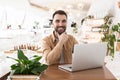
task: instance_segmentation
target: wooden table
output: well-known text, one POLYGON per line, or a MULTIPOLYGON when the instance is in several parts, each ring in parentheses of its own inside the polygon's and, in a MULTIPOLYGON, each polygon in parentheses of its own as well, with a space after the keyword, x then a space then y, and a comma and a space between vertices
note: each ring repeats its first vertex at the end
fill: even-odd
POLYGON ((59 69, 58 66, 59 65, 52 65, 50 66, 49 66, 47 70, 41 75, 40 80, 116 80, 116 79, 112 74, 105 66, 101 68, 92 69, 88 70, 73 72, 71 72, 59 69))
MULTIPOLYGON (((52 65, 50 66, 49 66, 47 70, 43 73, 41 74, 40 79, 41 80, 116 80, 116 79, 112 74, 105 66, 101 68, 92 69, 88 70, 81 71, 73 72, 66 71, 58 68, 58 65, 52 65)), ((8 74, 4 75, 4 77, 1 77, 0 80, 6 80, 6 78, 8 74)))
POLYGON ((0 80, 6 80, 8 75, 11 74, 9 72, 7 73, 1 77, 0 76, 0 80))

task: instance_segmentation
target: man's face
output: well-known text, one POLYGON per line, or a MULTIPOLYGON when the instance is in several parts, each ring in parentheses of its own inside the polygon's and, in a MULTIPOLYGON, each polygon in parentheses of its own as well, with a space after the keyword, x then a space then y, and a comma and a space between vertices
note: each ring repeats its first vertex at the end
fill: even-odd
POLYGON ((66 31, 67 19, 65 15, 56 14, 53 19, 53 25, 56 32, 58 32, 58 34, 61 34, 66 31))

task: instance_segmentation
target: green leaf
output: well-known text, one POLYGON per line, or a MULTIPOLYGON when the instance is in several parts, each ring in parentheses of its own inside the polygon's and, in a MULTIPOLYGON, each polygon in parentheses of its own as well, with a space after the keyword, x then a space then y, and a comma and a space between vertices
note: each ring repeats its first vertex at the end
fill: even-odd
POLYGON ((119 27, 118 25, 114 25, 112 28, 112 30, 115 31, 113 32, 118 31, 119 27))
POLYGON ((17 68, 18 67, 20 67, 16 65, 18 64, 14 64, 12 65, 11 66, 12 71, 13 70, 17 68))
POLYGON ((39 56, 35 55, 36 56, 32 56, 34 57, 33 61, 37 61, 36 62, 40 60, 42 57, 43 56, 39 56))
POLYGON ((28 59, 24 54, 22 50, 18 50, 18 59, 21 60, 28 60, 28 59))
POLYGON ((6 57, 14 60, 18 62, 19 64, 20 62, 20 60, 18 59, 16 59, 8 56, 6 57))
POLYGON ((39 74, 46 69, 47 69, 48 66, 46 64, 42 64, 38 61, 42 58, 42 56, 38 56, 38 55, 33 56, 31 60, 27 58, 24 54, 22 50, 18 50, 18 59, 16 59, 9 57, 7 58, 10 58, 18 62, 18 63, 11 65, 11 69, 14 73, 12 74, 39 74))
POLYGON ((33 73, 38 75, 38 73, 40 73, 44 71, 46 69, 47 69, 48 66, 44 64, 43 65, 33 69, 32 72, 33 73))

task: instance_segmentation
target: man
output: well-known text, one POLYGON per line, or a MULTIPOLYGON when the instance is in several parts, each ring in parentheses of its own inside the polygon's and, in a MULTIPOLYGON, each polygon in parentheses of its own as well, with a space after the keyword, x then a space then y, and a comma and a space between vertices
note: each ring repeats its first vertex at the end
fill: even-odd
POLYGON ((46 63, 50 65, 52 64, 67 63, 71 63, 72 59, 72 54, 74 46, 74 45, 78 43, 73 36, 66 33, 67 23, 67 15, 64 11, 60 10, 59 10, 55 12, 52 17, 53 19, 52 23, 54 30, 52 34, 44 38, 42 43, 43 53, 45 57, 46 63))

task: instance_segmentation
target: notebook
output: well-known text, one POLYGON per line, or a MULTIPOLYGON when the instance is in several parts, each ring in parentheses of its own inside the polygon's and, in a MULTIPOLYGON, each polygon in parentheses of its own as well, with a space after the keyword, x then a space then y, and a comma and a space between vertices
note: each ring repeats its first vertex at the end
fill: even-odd
POLYGON ((106 55, 107 49, 107 44, 106 42, 103 42, 99 43, 95 43, 81 44, 76 44, 74 47, 74 51, 72 57, 72 64, 65 64, 57 66, 61 69, 64 69, 70 71, 75 71, 89 69, 100 67, 102 67, 104 64, 104 59, 106 55))

